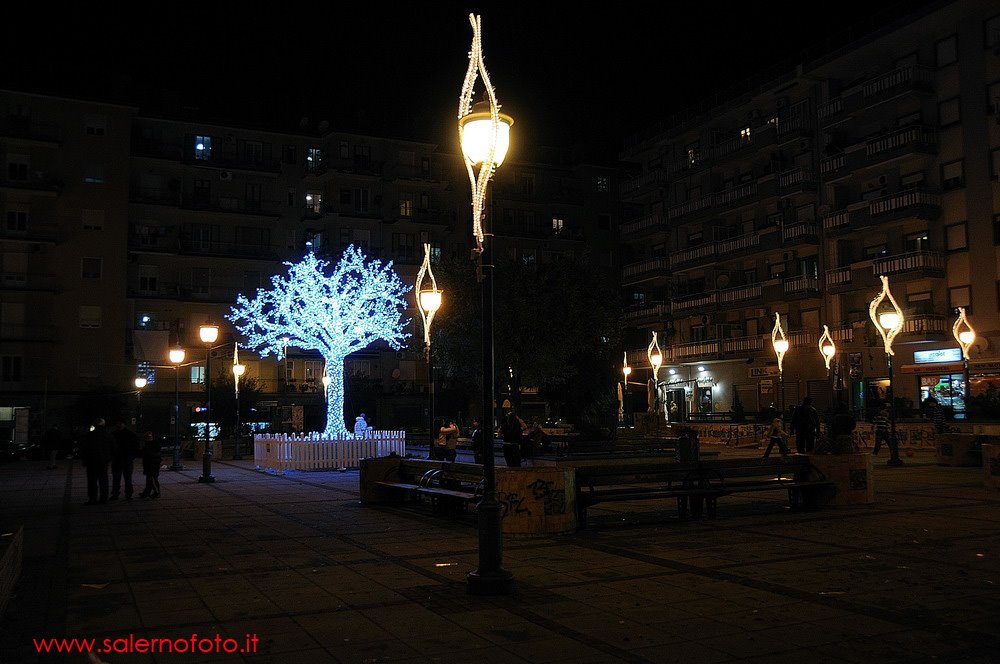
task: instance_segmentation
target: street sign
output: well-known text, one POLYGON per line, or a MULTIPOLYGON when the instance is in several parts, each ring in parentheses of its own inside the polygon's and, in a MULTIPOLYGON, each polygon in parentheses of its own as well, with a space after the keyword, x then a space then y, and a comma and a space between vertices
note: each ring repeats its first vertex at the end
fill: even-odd
POLYGON ((775 376, 779 374, 778 366, 774 365, 767 365, 769 366, 757 367, 749 367, 749 377, 754 378, 765 376, 775 376))

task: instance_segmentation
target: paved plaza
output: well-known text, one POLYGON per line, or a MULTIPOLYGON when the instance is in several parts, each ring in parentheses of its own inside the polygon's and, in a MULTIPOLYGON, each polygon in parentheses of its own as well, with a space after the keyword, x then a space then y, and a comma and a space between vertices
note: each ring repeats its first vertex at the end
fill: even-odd
POLYGON ((593 507, 588 530, 568 536, 506 540, 505 562, 518 580, 514 598, 467 597, 463 578, 477 561, 475 518, 432 516, 428 507, 360 507, 357 471, 268 475, 251 470, 252 462, 215 462, 216 484, 197 484, 200 468, 162 473, 163 498, 85 506, 85 472, 76 462, 62 461, 56 471, 34 460, 0 465, 0 524, 4 533, 23 522, 26 542, 22 583, 0 626, 0 662, 88 661, 86 656, 35 656, 31 638, 67 635, 100 638, 132 634, 150 637, 258 635, 257 655, 104 654, 105 662, 454 662, 458 663, 765 662, 997 662, 1000 652, 1000 505, 985 503, 980 469, 936 467, 928 453, 919 453, 898 470, 876 463, 877 505, 790 513, 780 493, 721 499, 717 520, 679 522, 670 502, 618 503, 593 507))

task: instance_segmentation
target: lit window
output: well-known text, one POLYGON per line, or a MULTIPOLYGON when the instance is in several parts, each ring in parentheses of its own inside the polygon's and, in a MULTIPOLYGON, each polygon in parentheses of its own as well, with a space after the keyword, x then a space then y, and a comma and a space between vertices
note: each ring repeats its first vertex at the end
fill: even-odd
POLYGON ((311 147, 307 148, 306 161, 307 172, 315 172, 319 169, 322 158, 322 152, 320 148, 311 147))
POLYGON ((83 179, 84 183, 93 184, 101 184, 105 182, 104 164, 90 164, 86 165, 83 179))
POLYGON ((201 365, 192 365, 191 368, 191 379, 190 377, 191 384, 204 384, 205 380, 205 367, 201 365))
POLYGON ((610 189, 610 178, 606 176, 597 176, 596 181, 596 188, 598 192, 608 192, 610 189))
POLYGON ((412 198, 406 198, 404 199, 400 199, 399 204, 399 213, 401 217, 409 217, 413 216, 414 202, 412 198))
POLYGON ((561 218, 552 218, 552 228, 553 232, 557 234, 562 232, 564 225, 564 220, 561 218))
POLYGON ((141 361, 137 363, 136 376, 140 376, 145 377, 147 381, 147 385, 153 385, 156 381, 156 371, 153 365, 147 361, 141 361))
POLYGON ((741 140, 745 142, 750 141, 751 137, 751 129, 748 125, 740 130, 740 136, 741 140))
POLYGON ((307 211, 317 214, 322 213, 322 193, 310 192, 305 195, 305 200, 307 211))
POLYGON ((202 160, 207 160, 211 158, 212 144, 212 136, 196 136, 194 143, 194 153, 195 159, 202 160))
POLYGON ((148 313, 141 313, 138 317, 138 327, 141 329, 152 329, 154 325, 154 319, 152 315, 148 313))

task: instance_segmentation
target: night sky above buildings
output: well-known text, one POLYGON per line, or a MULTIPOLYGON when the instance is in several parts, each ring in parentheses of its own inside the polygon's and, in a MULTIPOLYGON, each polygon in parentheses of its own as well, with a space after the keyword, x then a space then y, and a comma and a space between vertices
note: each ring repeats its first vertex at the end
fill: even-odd
POLYGON ((841 43, 849 30, 860 34, 914 9, 935 4, 927 0, 902 2, 846 2, 823 6, 821 19, 803 5, 788 3, 615 3, 606 11, 584 11, 581 3, 495 3, 439 2, 381 3, 208 3, 183 7, 174 3, 144 3, 124 11, 77 3, 54 13, 44 2, 24 11, 16 24, 6 25, 0 81, 1 88, 137 105, 141 114, 288 131, 315 131, 323 120, 333 129, 434 141, 454 150, 454 121, 471 33, 466 17, 470 10, 483 14, 485 59, 506 110, 515 116, 520 136, 531 136, 531 144, 574 148, 573 158, 615 160, 625 137, 767 68, 796 63, 805 48, 824 50, 824 37, 841 43))

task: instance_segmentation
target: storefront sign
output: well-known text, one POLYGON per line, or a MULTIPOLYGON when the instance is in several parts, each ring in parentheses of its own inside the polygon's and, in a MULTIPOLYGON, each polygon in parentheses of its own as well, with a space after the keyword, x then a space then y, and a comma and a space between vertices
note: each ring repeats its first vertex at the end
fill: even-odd
POLYGON ((935 376, 950 373, 959 373, 963 371, 964 365, 960 362, 952 363, 941 363, 918 365, 919 364, 907 365, 903 365, 900 369, 900 373, 907 374, 916 374, 931 375, 935 376))
POLYGON ((1000 372, 1000 361, 994 360, 985 360, 983 361, 970 361, 970 369, 977 372, 1000 372))
POLYGON ((963 358, 962 353, 960 348, 947 348, 945 349, 939 349, 920 351, 914 351, 914 363, 919 364, 957 362, 962 362, 963 358))
POLYGON ((698 387, 703 388, 709 388, 714 386, 714 382, 713 378, 709 376, 703 377, 698 377, 697 382, 698 387))
POLYGON ((768 365, 770 366, 756 367, 749 367, 749 377, 754 378, 765 376, 778 375, 779 373, 777 365, 768 365))
POLYGON ((773 380, 769 379, 761 379, 759 382, 759 390, 762 395, 769 394, 773 392, 773 380))

